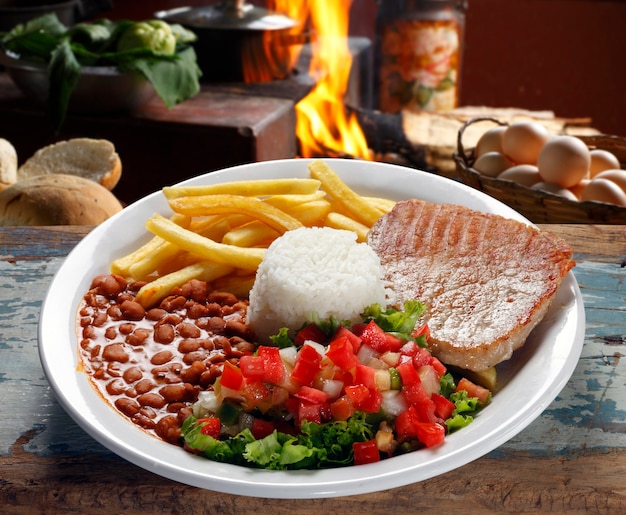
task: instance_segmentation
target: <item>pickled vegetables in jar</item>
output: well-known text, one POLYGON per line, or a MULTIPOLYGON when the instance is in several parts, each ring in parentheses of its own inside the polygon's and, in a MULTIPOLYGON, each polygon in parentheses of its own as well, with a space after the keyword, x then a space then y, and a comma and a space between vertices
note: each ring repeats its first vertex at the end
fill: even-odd
POLYGON ((378 99, 378 107, 381 111, 394 113, 404 109, 443 111, 456 107, 458 103, 460 70, 466 2, 458 0, 381 0, 377 20, 376 64, 378 99))

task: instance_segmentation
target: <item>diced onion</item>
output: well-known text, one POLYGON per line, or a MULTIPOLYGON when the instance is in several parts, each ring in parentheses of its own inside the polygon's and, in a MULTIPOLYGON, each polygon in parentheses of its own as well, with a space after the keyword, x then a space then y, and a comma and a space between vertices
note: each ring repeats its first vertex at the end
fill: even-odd
POLYGON ((393 417, 397 416, 408 408, 408 404, 406 400, 400 391, 396 390, 388 390, 382 392, 383 399, 381 409, 388 415, 393 417))

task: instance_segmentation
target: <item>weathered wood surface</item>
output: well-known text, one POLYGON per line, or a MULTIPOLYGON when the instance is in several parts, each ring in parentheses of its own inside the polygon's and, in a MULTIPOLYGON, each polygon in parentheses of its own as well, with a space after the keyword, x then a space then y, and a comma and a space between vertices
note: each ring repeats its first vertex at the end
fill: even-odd
POLYGON ((37 325, 40 306, 52 277, 67 254, 89 228, 0 228, 0 512, 20 514, 43 513, 237 513, 272 512, 277 515, 300 513, 465 513, 626 513, 626 364, 623 359, 626 334, 626 226, 544 226, 563 236, 575 248, 577 263, 575 271, 585 302, 587 324, 585 344, 579 364, 564 390, 542 415, 516 437, 484 457, 439 477, 393 490, 336 499, 296 500, 271 500, 215 493, 175 483, 127 463, 96 442, 75 424, 55 400, 40 365, 37 346, 37 325))

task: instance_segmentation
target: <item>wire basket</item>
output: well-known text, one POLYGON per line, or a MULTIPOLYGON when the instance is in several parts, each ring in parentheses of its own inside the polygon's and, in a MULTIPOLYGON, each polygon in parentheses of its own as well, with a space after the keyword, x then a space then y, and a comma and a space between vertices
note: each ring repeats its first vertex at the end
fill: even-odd
MULTIPOLYGON (((547 192, 533 189, 509 180, 494 178, 482 175, 472 168, 475 160, 475 149, 465 149, 463 145, 463 133, 468 126, 479 121, 491 121, 498 125, 508 125, 498 119, 490 117, 480 117, 467 120, 458 131, 457 150, 453 155, 460 181, 499 200, 516 210, 534 223, 583 223, 606 224, 626 224, 626 208, 611 204, 593 201, 578 202, 547 192)), ((609 135, 595 135, 591 136, 577 136, 591 149, 603 149, 615 154, 622 168, 626 168, 626 138, 609 135)))

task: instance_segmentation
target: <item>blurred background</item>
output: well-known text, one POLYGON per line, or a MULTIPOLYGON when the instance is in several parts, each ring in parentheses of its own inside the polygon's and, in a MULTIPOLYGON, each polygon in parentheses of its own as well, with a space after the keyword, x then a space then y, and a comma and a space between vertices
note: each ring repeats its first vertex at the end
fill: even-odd
MULTIPOLYGON (((551 110, 558 116, 567 118, 590 117, 595 128, 607 134, 626 135, 626 68, 623 63, 626 52, 626 0, 468 0, 460 97, 460 105, 503 107, 516 107, 534 110, 551 110)), ((109 17, 139 19, 150 17, 155 11, 187 5, 192 6, 210 5, 206 0, 118 0, 112 2, 113 9, 105 14, 109 17)), ((377 0, 353 0, 350 13, 350 35, 374 38, 377 0)), ((263 0, 249 0, 253 4, 265 6, 263 0)))

